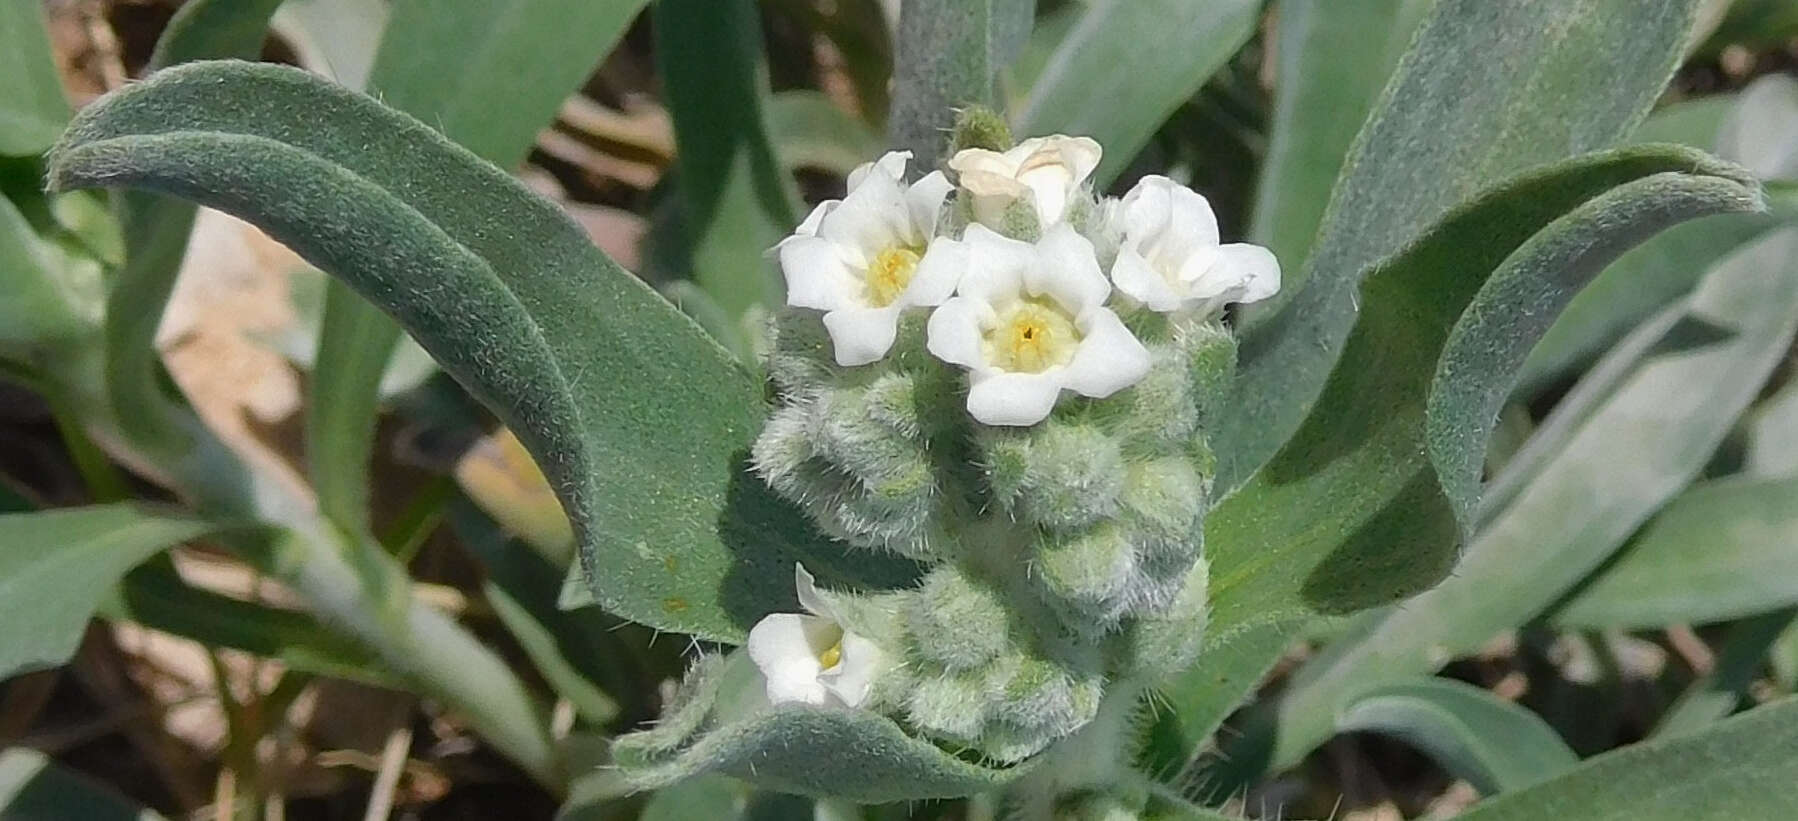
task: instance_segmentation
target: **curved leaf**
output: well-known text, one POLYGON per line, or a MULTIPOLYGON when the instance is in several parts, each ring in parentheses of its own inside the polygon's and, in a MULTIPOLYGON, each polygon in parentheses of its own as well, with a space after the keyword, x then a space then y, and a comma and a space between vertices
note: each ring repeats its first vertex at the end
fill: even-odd
POLYGON ((1790 698, 1728 720, 1702 733, 1643 742, 1590 759, 1571 772, 1553 780, 1478 804, 1459 818, 1463 821, 1540 821, 1544 819, 1579 819, 1583 821, 1691 821, 1695 819, 1774 819, 1798 817, 1798 754, 1798 701, 1790 698))
POLYGON ((1700 730, 1733 713, 1746 695, 1751 684, 1764 668, 1779 639, 1798 619, 1798 608, 1788 607, 1745 619, 1733 628, 1717 652, 1715 666, 1692 683, 1669 708, 1654 729, 1653 736, 1679 735, 1700 730))
POLYGON ((1054 51, 1012 118, 1020 135, 1059 133, 1094 137, 1106 151, 1092 179, 1102 187, 1118 176, 1169 116, 1235 54, 1253 33, 1261 12, 1261 0, 1219 0, 1197 3, 1186 0, 1097 0, 1054 51))
POLYGON ((1212 439, 1220 444, 1217 485, 1225 490, 1239 486, 1297 432, 1320 399, 1356 322, 1356 288, 1381 260, 1413 242, 1465 198, 1520 170, 1611 145, 1634 129, 1663 89, 1677 63, 1700 0, 1438 0, 1359 135, 1332 196, 1306 276, 1285 309, 1247 328, 1235 396, 1212 439))
MULTIPOLYGON (((1294 293, 1307 271, 1303 265, 1324 214, 1331 191, 1356 136, 1432 0, 1282 0, 1277 5, 1275 99, 1268 146, 1257 188, 1250 236, 1273 251, 1283 265, 1283 290, 1294 293)), ((1246 315, 1269 313, 1280 303, 1278 296, 1267 302, 1243 306, 1246 315)))
POLYGON ((0 8, 0 156, 25 156, 39 154, 51 145, 69 116, 69 105, 63 96, 62 85, 52 58, 43 4, 12 2, 0 8))
MULTIPOLYGON (((1362 287, 1361 317, 1314 416, 1269 466, 1206 517, 1206 542, 1213 569, 1213 620, 1202 659, 1229 659, 1230 674, 1201 662, 1178 682, 1176 689, 1242 686, 1229 697, 1175 696, 1214 708, 1242 699, 1302 625, 1318 614, 1344 613, 1384 603, 1427 588, 1447 573, 1471 511, 1473 497, 1450 498, 1428 451, 1454 444, 1483 452, 1484 440, 1432 444, 1426 423, 1425 400, 1457 317, 1490 316, 1489 333, 1511 334, 1503 319, 1528 307, 1507 303, 1535 287, 1577 287, 1629 244, 1677 220, 1712 211, 1753 206, 1753 192, 1732 172, 1688 149, 1660 147, 1603 152, 1525 175, 1461 208, 1384 266, 1362 287), (1698 167, 1723 176, 1685 174, 1698 167), (1486 283, 1509 284, 1483 291, 1486 283)), ((1506 384, 1508 374, 1467 372, 1468 385, 1506 384)), ((1521 333, 1493 350, 1527 350, 1528 337, 1521 333)), ((1196 739, 1216 728, 1198 720, 1183 731, 1196 739)))
POLYGON ((25 671, 60 665, 74 653, 87 623, 106 591, 133 567, 157 553, 217 529, 219 525, 196 520, 156 515, 129 504, 0 515, 0 622, 6 625, 8 640, 0 646, 0 680, 25 671))
POLYGON ((1656 510, 1692 481, 1788 348, 1798 324, 1798 230, 1786 228, 1722 261, 1701 285, 1684 323, 1670 331, 1660 350, 1635 369, 1506 509, 1496 515, 1469 547, 1452 578, 1382 615, 1364 635, 1338 644, 1304 668, 1281 704, 1275 765, 1293 762, 1328 735, 1338 708, 1369 688, 1432 669, 1544 611, 1609 555, 1656 510))
POLYGON ((223 62, 169 69, 86 108, 52 155, 51 182, 58 187, 139 186, 184 196, 246 218, 393 314, 448 371, 497 412, 539 461, 577 527, 583 561, 600 603, 620 615, 663 629, 734 641, 764 612, 794 606, 790 566, 799 559, 848 580, 908 571, 906 564, 846 560, 746 471, 743 460, 763 416, 762 387, 683 315, 601 254, 560 210, 417 121, 292 68, 223 62))
POLYGON ((1341 732, 1368 731, 1396 737, 1426 752, 1453 775, 1467 780, 1486 795, 1519 789, 1549 779, 1577 765, 1579 758, 1540 717, 1510 702, 1501 701, 1489 691, 1450 679, 1425 678, 1373 689, 1346 706, 1337 718, 1336 729, 1341 732))
POLYGON ((1670 501, 1615 558, 1568 598, 1549 618, 1555 625, 1570 629, 1650 629, 1672 624, 1709 624, 1798 604, 1798 478, 1730 478, 1699 484, 1670 501))

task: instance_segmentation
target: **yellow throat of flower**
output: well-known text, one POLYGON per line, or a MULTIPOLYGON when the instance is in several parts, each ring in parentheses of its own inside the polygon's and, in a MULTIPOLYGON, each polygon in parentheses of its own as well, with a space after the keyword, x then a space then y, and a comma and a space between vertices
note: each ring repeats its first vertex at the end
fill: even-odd
POLYGON ((921 257, 916 251, 904 246, 892 246, 878 253, 867 271, 866 280, 869 304, 876 308, 890 305, 904 293, 914 275, 921 257))
POLYGON ((840 636, 833 645, 818 654, 818 659, 822 670, 827 671, 837 666, 841 661, 843 649, 843 641, 840 636))
POLYGON ((984 345, 987 362, 1002 370, 1013 372, 1039 373, 1053 367, 1065 365, 1072 359, 1081 339, 1072 317, 1056 303, 1042 298, 1025 298, 1000 313, 998 323, 985 333, 984 345))

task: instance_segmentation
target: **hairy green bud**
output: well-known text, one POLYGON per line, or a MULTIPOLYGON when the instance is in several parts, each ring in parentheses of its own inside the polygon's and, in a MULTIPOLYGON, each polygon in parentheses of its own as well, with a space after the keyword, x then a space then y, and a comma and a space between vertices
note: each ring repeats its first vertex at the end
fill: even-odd
POLYGON ((1030 429, 993 429, 987 434, 986 447, 989 486, 996 500, 1016 519, 1054 530, 1070 530, 1092 524, 1116 514, 1127 471, 1119 441, 1094 426, 1051 420, 1030 429))
POLYGON ((953 671, 966 670, 990 663, 1009 648, 1009 613, 998 594, 971 581, 953 566, 943 566, 929 574, 916 596, 909 598, 906 609, 907 625, 915 640, 917 654, 925 663, 953 671))
POLYGON ((976 148, 1002 152, 1014 147, 1015 141, 1008 123, 1004 117, 988 107, 977 105, 971 105, 958 111, 951 133, 949 156, 966 149, 976 148))

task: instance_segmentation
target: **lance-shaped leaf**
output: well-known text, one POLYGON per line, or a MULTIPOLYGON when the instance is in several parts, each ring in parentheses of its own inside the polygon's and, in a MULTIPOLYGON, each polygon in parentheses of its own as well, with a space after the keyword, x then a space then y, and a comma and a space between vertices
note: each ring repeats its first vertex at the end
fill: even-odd
POLYGON ((974 104, 994 106, 997 74, 1026 43, 1034 16, 1035 0, 909 0, 902 7, 897 35, 891 113, 888 121, 889 143, 914 153, 914 171, 923 174, 936 167, 957 109, 974 104))
POLYGON ((1291 763, 1328 736, 1339 708, 1373 686, 1432 669, 1540 613, 1608 557, 1645 520, 1692 480, 1784 355, 1798 325, 1798 229, 1785 229, 1749 246, 1721 263, 1701 284, 1685 323, 1669 332, 1660 351, 1635 368, 1507 508, 1485 525, 1447 582, 1388 611, 1356 639, 1340 642, 1302 670, 1280 707, 1275 765, 1291 763))
POLYGON ((1373 689, 1345 708, 1336 721, 1339 732, 1366 731, 1393 736, 1423 750, 1452 774, 1467 780, 1485 795, 1523 788, 1546 780, 1576 765, 1579 758, 1540 717, 1483 689, 1449 679, 1423 678, 1373 689))
POLYGON ((1117 176, 1153 135, 1158 127, 1249 39, 1262 10, 1260 0, 1220 0, 1198 3, 1187 0, 1103 0, 1093 3, 1054 51, 1013 118, 1019 135, 1035 136, 1055 132, 1096 138, 1106 152, 1093 178, 1101 187, 1117 176))
POLYGON ((129 504, 86 508, 0 515, 0 623, 5 623, 9 638, 0 648, 0 680, 22 672, 62 664, 74 653, 87 623, 108 588, 134 566, 157 553, 218 528, 216 524, 190 519, 161 516, 129 504))
MULTIPOLYGON (((795 605, 790 576, 795 560, 844 581, 846 561, 745 470, 746 453, 764 414, 761 385, 678 311, 599 252, 559 209, 418 121, 294 69, 223 61, 165 70, 84 110, 51 157, 54 186, 136 186, 180 195, 248 219, 391 314, 455 377, 497 412, 542 466, 576 525, 583 559, 600 602, 615 613, 655 627, 735 641, 760 614, 795 605)), ((859 559, 849 580, 908 567, 859 559)))
POLYGON ((1696 485, 1670 502, 1623 550, 1557 608, 1551 619, 1556 625, 1572 629, 1651 629, 1670 624, 1707 624, 1751 615, 1798 603, 1798 478, 1786 477, 1777 479, 1729 478, 1696 485))
POLYGON ((1458 817, 1464 821, 1540 821, 1544 819, 1580 819, 1584 821, 1691 821, 1695 819, 1777 819, 1798 817, 1798 755, 1798 700, 1789 698, 1730 719, 1700 733, 1648 741, 1592 758, 1562 777, 1484 802, 1458 817))
MULTIPOLYGON (((1484 439, 1456 438, 1432 444, 1424 412, 1435 369, 1449 370, 1460 394, 1476 398, 1507 389, 1516 364, 1549 317, 1522 318, 1525 308, 1553 311, 1558 299, 1529 302, 1549 291, 1563 296, 1633 243, 1676 221, 1714 212, 1755 208, 1756 190, 1737 170, 1689 149, 1667 146, 1604 152, 1530 173, 1478 198, 1445 219, 1416 244, 1383 265, 1362 288, 1360 319, 1314 416, 1268 467, 1207 516, 1206 540, 1213 571, 1213 617, 1204 658, 1230 660, 1231 673, 1200 663, 1171 689, 1243 686, 1233 696, 1238 702, 1283 649, 1293 630, 1320 614, 1352 612, 1423 590, 1440 579, 1453 561, 1474 500, 1468 493, 1452 499, 1429 455, 1435 449, 1462 447, 1470 460, 1484 453, 1484 439), (1450 328, 1465 317, 1493 318, 1449 351, 1450 328), (1447 361, 1450 357, 1490 357, 1487 370, 1447 361)), ((1194 741, 1207 737, 1216 724, 1202 719, 1184 723, 1182 734, 1194 741)), ((1233 699, 1175 695, 1213 709, 1233 699)))
POLYGON ((1236 396, 1211 440, 1219 443, 1218 487, 1236 488, 1294 435, 1319 401, 1357 317, 1356 288, 1380 261, 1409 245, 1466 198, 1521 170, 1609 146, 1631 132, 1661 93, 1678 60, 1700 0, 1438 0, 1357 139, 1331 198, 1306 275, 1285 309, 1250 327, 1243 341, 1236 396))
POLYGON ((1759 676, 1781 636, 1798 620, 1798 608, 1788 607, 1744 619, 1733 628, 1718 650, 1714 667, 1692 682, 1661 718, 1652 732, 1654 736, 1672 736, 1700 730, 1733 713, 1746 695, 1752 682, 1759 676))
POLYGON ((0 156, 22 156, 38 154, 51 145, 70 113, 51 54, 42 4, 14 2, 0 8, 0 156))

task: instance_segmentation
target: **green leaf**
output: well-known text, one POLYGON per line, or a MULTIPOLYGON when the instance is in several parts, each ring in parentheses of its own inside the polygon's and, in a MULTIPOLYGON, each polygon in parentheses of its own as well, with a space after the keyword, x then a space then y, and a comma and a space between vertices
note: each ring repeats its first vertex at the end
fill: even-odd
POLYGON ((1319 401, 1356 319, 1356 287, 1379 262, 1413 242, 1466 197, 1517 171, 1611 145, 1632 131, 1664 88, 1677 63, 1699 0, 1522 0, 1497 4, 1482 0, 1438 0, 1356 140, 1327 210, 1307 274, 1284 310, 1249 328, 1243 340, 1236 396, 1211 439, 1220 444, 1217 484, 1223 490, 1237 487, 1292 437, 1319 401))
POLYGON ((192 60, 220 58, 254 59, 260 55, 270 20, 283 0, 192 0, 179 8, 159 38, 150 61, 151 71, 192 60))
POLYGON ((677 142, 677 179, 685 238, 677 263, 732 317, 742 316, 752 306, 781 304, 783 289, 766 252, 798 223, 797 191, 771 146, 762 107, 769 92, 757 6, 752 0, 659 0, 652 9, 657 60, 677 142))
POLYGON ((1506 509, 1496 515, 1471 544, 1450 579, 1384 614, 1363 637, 1339 643, 1303 669, 1281 705, 1275 766, 1291 763, 1328 735, 1339 707, 1372 687, 1431 669, 1540 613, 1612 553, 1638 526, 1695 477, 1786 350, 1798 325, 1798 230, 1787 228, 1727 258, 1701 284, 1685 320, 1663 339, 1662 349, 1631 372, 1506 509))
POLYGON ((1672 736, 1698 731, 1733 713, 1746 695, 1751 683, 1765 666, 1770 652, 1783 633, 1798 621, 1798 608, 1787 607, 1745 619, 1734 627, 1717 652, 1714 667, 1691 684, 1667 711, 1653 731, 1653 736, 1672 736))
POLYGON ((1798 521, 1798 478, 1768 479, 1741 477, 1700 483, 1673 499, 1631 542, 1552 614, 1552 623, 1568 629, 1650 629, 1672 624, 1707 624, 1747 616, 1798 603, 1798 521))
POLYGON ((723 640, 740 640, 747 626, 766 612, 794 606, 790 567, 800 559, 837 583, 903 579, 910 566, 858 557, 853 565, 746 471, 743 460, 763 417, 762 387, 683 315, 601 254, 559 209, 416 121, 295 69, 214 62, 162 72, 85 109, 52 156, 52 181, 59 187, 132 185, 178 193, 248 219, 395 315, 450 373, 496 411, 543 467, 580 533, 583 561, 600 602, 612 612, 655 627, 723 640))
POLYGON ((1798 776, 1798 701, 1787 699, 1731 719, 1701 733, 1648 741, 1592 758, 1562 777, 1481 803, 1460 817, 1464 821, 1539 821, 1550 818, 1589 821, 1691 821, 1695 819, 1770 819, 1798 817, 1798 792, 1790 788, 1798 776))
POLYGON ((1540 717, 1483 689, 1462 682, 1438 678, 1421 678, 1374 688, 1347 705, 1337 718, 1336 729, 1341 732, 1367 731, 1392 736, 1421 749, 1453 775, 1467 780, 1486 796, 1518 789, 1549 779, 1577 765, 1578 757, 1540 717))
POLYGON ((0 196, 0 292, 5 295, 0 301, 0 350, 10 351, 51 340, 73 336, 91 330, 92 324, 73 311, 72 296, 68 291, 72 278, 65 276, 53 257, 46 241, 40 238, 31 224, 9 199, 0 196))
POLYGON ((871 803, 958 797, 989 791, 1018 777, 1022 769, 996 770, 963 761, 922 740, 908 736, 890 719, 863 711, 796 706, 775 708, 712 732, 669 759, 649 762, 647 766, 627 768, 627 775, 638 789, 653 789, 705 773, 724 773, 752 779, 756 785, 769 790, 871 803))
POLYGON ((54 763, 48 756, 36 750, 25 748, 12 748, 0 752, 0 817, 22 821, 47 821, 78 818, 87 821, 162 821, 163 815, 138 806, 103 785, 54 763))
MULTIPOLYGON (((1718 216, 1675 228, 1624 255, 1574 299, 1527 359, 1516 394, 1531 397, 1558 377, 1591 360, 1625 332, 1678 297, 1690 291, 1704 271, 1730 251, 1782 224, 1798 220, 1798 196, 1770 196, 1768 214, 1718 216)), ((1798 87, 1784 77, 1762 78, 1741 94, 1686 101, 1656 112, 1634 136, 1639 141, 1675 142, 1716 151, 1721 158, 1741 164, 1763 178, 1776 175, 1784 164, 1781 153, 1798 147, 1798 87)))
POLYGON ((1169 116, 1238 51, 1254 32, 1261 12, 1261 0, 1219 0, 1197 3, 1186 0, 1097 0, 1053 53, 1013 117, 1020 135, 1059 133, 1094 137, 1106 151, 1094 179, 1102 188, 1125 168, 1169 116))
POLYGON ((105 592, 133 567, 157 553, 216 529, 217 524, 159 515, 129 504, 0 515, 0 610, 0 621, 7 625, 8 640, 0 649, 0 680, 22 672, 60 665, 73 654, 87 623, 105 592))
POLYGON ((0 8, 0 156, 22 156, 40 154, 53 143, 69 116, 70 107, 64 97, 61 81, 52 58, 42 3, 11 2, 0 8))
MULTIPOLYGON (((421 119, 481 158, 507 169, 521 162, 537 134, 621 36, 646 0, 505 0, 447 14, 434 0, 403 0, 394 5, 367 82, 383 103, 421 119)), ((397 325, 339 281, 328 285, 307 420, 308 468, 321 511, 348 534, 368 533, 370 461, 383 382, 401 336, 397 325)))
POLYGON ((185 584, 171 566, 152 561, 127 574, 116 592, 100 603, 99 613, 109 619, 131 621, 212 647, 228 647, 280 662, 291 669, 403 690, 406 683, 360 643, 331 630, 310 614, 241 600, 185 584))
POLYGON ((791 90, 774 94, 769 100, 767 116, 770 138, 783 163, 789 168, 813 168, 845 176, 857 166, 875 159, 881 151, 880 138, 863 123, 840 107, 822 92, 810 90, 791 90))
POLYGON ((1530 339, 1551 316, 1555 303, 1631 243, 1681 218, 1719 209, 1750 207, 1754 195, 1730 169, 1688 149, 1658 146, 1600 153, 1533 172, 1486 194, 1454 213, 1370 278, 1362 287, 1360 319, 1314 416, 1279 456, 1251 482, 1207 514, 1206 543, 1213 574, 1213 616, 1201 662, 1168 689, 1180 715, 1179 735, 1193 750, 1252 689, 1301 627, 1319 615, 1352 612, 1426 589, 1447 571, 1471 514, 1472 494, 1443 485, 1430 453, 1457 452, 1476 462, 1484 451, 1484 437, 1431 438, 1426 420, 1426 396, 1441 383, 1429 374, 1448 362, 1459 392, 1475 399, 1501 391, 1530 339), (1467 317, 1487 318, 1448 349, 1452 327, 1467 317), (1550 315, 1522 318, 1527 309, 1550 315), (1479 369, 1466 362, 1489 357, 1479 369))
POLYGON ((388 0, 286 0, 273 18, 272 27, 297 53, 300 65, 320 70, 340 84, 350 88, 364 89, 392 11, 388 0))
POLYGON ((996 87, 998 74, 1022 48, 1028 37, 1034 16, 1035 0, 907 0, 901 7, 893 79, 892 107, 888 122, 889 142, 900 149, 913 152, 913 170, 924 174, 938 165, 957 109, 976 104, 997 108, 996 87))
POLYGON ((1761 477, 1776 477, 1798 475, 1798 382, 1791 382, 1761 403, 1747 419, 1749 441, 1744 459, 1743 472, 1747 475, 1761 477))
MULTIPOLYGON (((1275 94, 1271 133, 1256 194, 1250 237, 1271 249, 1284 268, 1283 293, 1295 293, 1308 270, 1304 265, 1334 184, 1355 137, 1432 0, 1282 0, 1277 4, 1275 94)), ((1262 303, 1243 307, 1251 314, 1273 313, 1273 306, 1262 303)))

